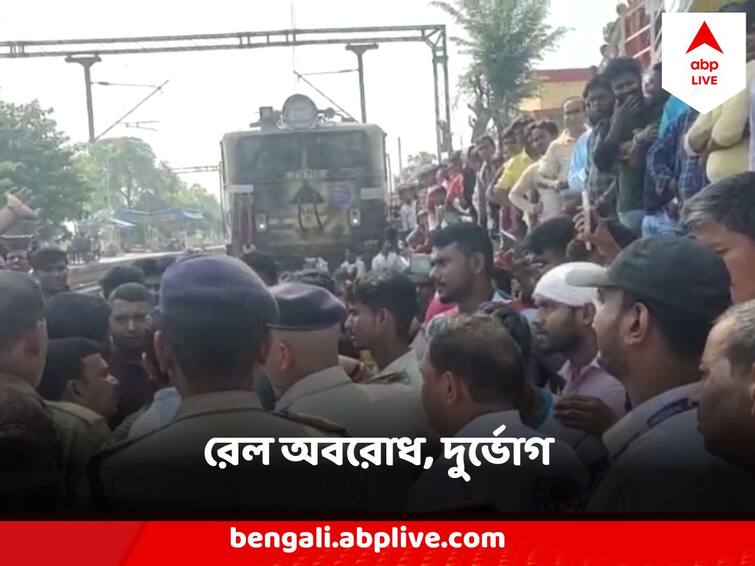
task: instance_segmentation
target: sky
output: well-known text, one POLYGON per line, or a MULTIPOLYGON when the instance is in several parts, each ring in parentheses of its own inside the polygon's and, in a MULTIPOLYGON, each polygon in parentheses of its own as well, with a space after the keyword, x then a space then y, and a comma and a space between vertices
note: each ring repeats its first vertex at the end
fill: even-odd
MULTIPOLYGON (((355 57, 341 46, 302 47, 164 54, 106 56, 92 68, 93 81, 156 85, 168 80, 167 86, 129 117, 127 121, 157 121, 152 131, 117 126, 107 136, 137 136, 151 144, 159 158, 176 167, 217 164, 220 158, 219 142, 225 132, 243 129, 256 120, 260 105, 280 108, 287 96, 297 91, 312 97, 321 109, 331 105, 293 74, 294 68, 301 74, 355 69, 355 57)), ((446 23, 451 37, 462 33, 444 12, 430 5, 430 0, 133 0, 116 2, 105 0, 27 0, 23 2, 5 2, 0 27, 0 41, 85 38, 258 31, 291 28, 292 16, 297 28, 409 25, 446 23)), ((398 141, 401 137, 403 158, 423 150, 434 153, 435 145, 432 67, 429 47, 423 44, 385 44, 365 55, 366 107, 369 121, 380 125, 387 134, 387 147, 395 172, 398 168, 398 141)), ((86 141, 88 132, 82 69, 59 58, 0 59, 0 99, 21 104, 37 98, 45 108, 53 108, 58 125, 75 142, 86 141)), ((571 29, 556 51, 549 53, 537 67, 545 69, 588 66, 599 62, 603 27, 615 13, 615 0, 552 0, 549 23, 571 29)), ((149 87, 93 86, 95 133, 102 132, 151 91, 149 87)), ((355 116, 359 117, 359 92, 356 72, 307 77, 321 90, 355 116)), ((454 87, 467 62, 451 41, 449 53, 454 145, 470 142, 465 103, 454 87)), ((186 182, 199 182, 216 195, 219 189, 216 174, 185 175, 186 182)))

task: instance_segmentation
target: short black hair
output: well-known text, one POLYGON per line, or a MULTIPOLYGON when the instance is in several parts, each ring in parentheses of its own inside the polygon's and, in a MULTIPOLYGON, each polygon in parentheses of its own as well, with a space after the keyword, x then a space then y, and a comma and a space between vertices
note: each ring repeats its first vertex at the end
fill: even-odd
POLYGON ((529 116, 521 116, 512 122, 511 127, 515 129, 525 127, 535 120, 529 116))
POLYGON ((640 80, 642 76, 642 68, 640 62, 631 57, 623 56, 611 60, 604 70, 602 74, 606 81, 611 82, 624 73, 630 73, 636 75, 640 80))
POLYGON ((147 287, 139 283, 126 283, 114 289, 109 298, 111 305, 115 300, 119 300, 132 303, 139 302, 144 302, 150 305, 152 305, 154 301, 154 296, 147 287))
POLYGON ((501 135, 501 139, 503 140, 512 139, 516 137, 516 129, 512 123, 511 125, 510 125, 506 127, 501 135))
POLYGON ((478 139, 477 144, 478 145, 484 143, 482 142, 488 143, 494 147, 495 149, 496 145, 496 144, 492 136, 488 135, 483 135, 478 139))
POLYGON ((94 296, 70 292, 64 292, 56 295, 49 300, 46 307, 46 312, 48 336, 52 339, 60 339, 77 337, 95 341, 101 344, 107 343, 109 335, 109 320, 110 310, 108 304, 104 301, 94 296))
POLYGON ((514 340, 518 346, 522 355, 525 365, 529 363, 533 352, 533 339, 530 324, 524 316, 516 311, 510 304, 496 304, 491 316, 498 321, 514 340))
POLYGON ((438 372, 450 372, 462 379, 475 402, 487 402, 504 401, 516 406, 522 391, 525 379, 525 370, 523 358, 519 347, 510 335, 495 318, 485 315, 453 317, 433 338, 429 347, 429 361, 438 372))
POLYGON ((349 299, 363 304, 374 312, 384 308, 390 312, 396 323, 396 332, 402 338, 409 338, 410 328, 416 314, 417 302, 417 295, 416 286, 407 275, 389 270, 377 270, 365 274, 357 279, 349 299))
POLYGON ((302 270, 288 274, 286 278, 286 282, 294 282, 312 285, 328 290, 331 294, 336 295, 338 294, 336 280, 330 274, 321 272, 316 270, 302 270))
POLYGON ((556 137, 559 135, 560 131, 558 125, 554 122, 550 120, 540 120, 531 122, 527 127, 527 132, 528 134, 535 129, 542 129, 549 133, 551 136, 556 137))
POLYGON ((108 270, 104 276, 100 279, 100 284, 104 298, 107 300, 114 289, 123 284, 130 283, 137 283, 144 284, 145 278, 144 273, 136 267, 123 265, 117 265, 108 270))
POLYGON ((587 99, 591 91, 596 90, 602 89, 607 91, 613 94, 611 86, 609 82, 605 78, 602 74, 600 74, 593 77, 585 86, 583 92, 583 98, 587 99))
POLYGON ((723 225, 727 230, 745 235, 755 242, 755 172, 745 172, 730 176, 709 185, 685 203, 682 213, 682 223, 687 230, 692 229, 706 222, 711 221, 723 225))
POLYGON ((145 278, 153 277, 162 275, 169 265, 169 264, 160 261, 156 258, 149 257, 133 261, 133 266, 140 270, 145 278))
POLYGON ((509 295, 511 294, 512 272, 508 270, 494 266, 492 276, 495 286, 501 291, 509 295))
POLYGON ((253 270, 270 286, 277 284, 279 276, 279 267, 276 261, 271 255, 257 251, 251 251, 245 253, 241 256, 241 260, 253 270))
POLYGON ((29 262, 32 268, 36 270, 46 270, 51 265, 63 261, 67 262, 68 259, 65 251, 56 247, 46 247, 38 250, 29 256, 29 262))
POLYGON ((652 324, 656 326, 670 350, 679 358, 692 361, 699 360, 702 356, 707 339, 714 322, 708 318, 660 305, 654 301, 623 291, 623 310, 627 310, 637 303, 644 304, 650 313, 652 324))
POLYGON ((438 248, 444 248, 452 244, 457 244, 466 257, 478 253, 482 255, 487 273, 492 274, 494 261, 493 254, 493 247, 492 242, 485 229, 473 223, 456 223, 440 230, 433 235, 431 239, 432 246, 438 248))
POLYGON ((522 243, 522 247, 531 252, 539 255, 549 251, 553 251, 562 256, 565 256, 567 248, 571 240, 575 237, 576 233, 572 218, 565 216, 556 216, 536 226, 527 236, 522 243))
POLYGON ((6 270, 0 270, 0 351, 4 351, 11 347, 45 318, 44 302, 41 290, 35 280, 27 274, 6 270))
POLYGON ((247 375, 250 383, 262 345, 268 334, 268 320, 262 320, 253 309, 214 305, 210 308, 199 306, 185 306, 160 314, 160 327, 183 375, 195 387, 207 392, 238 389, 238 376, 247 375))
POLYGON ((102 353, 100 345, 95 342, 81 338, 75 337, 51 340, 48 345, 47 357, 44 371, 37 389, 38 393, 44 398, 51 401, 56 401, 60 400, 68 382, 81 376, 83 369, 83 360, 92 355, 102 353))

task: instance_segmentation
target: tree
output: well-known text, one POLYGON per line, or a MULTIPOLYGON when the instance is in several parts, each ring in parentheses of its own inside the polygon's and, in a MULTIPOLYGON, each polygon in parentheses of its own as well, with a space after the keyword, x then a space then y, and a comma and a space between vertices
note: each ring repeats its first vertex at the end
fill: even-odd
POLYGON ((174 200, 174 204, 184 208, 197 210, 201 212, 207 220, 216 223, 222 222, 220 204, 216 198, 200 185, 195 183, 186 189, 180 191, 176 196, 174 200))
POLYGON ((438 0, 431 3, 446 12, 464 29, 466 37, 456 37, 452 40, 460 46, 462 53, 471 57, 471 62, 459 82, 460 89, 470 100, 468 106, 474 115, 470 120, 474 140, 483 135, 492 120, 499 135, 516 113, 521 101, 532 95, 537 87, 534 72, 534 65, 540 61, 545 53, 556 46, 567 30, 562 27, 553 28, 545 23, 549 8, 549 2, 542 0, 438 0))
MULTIPOLYGON (((73 148, 67 145, 69 140, 58 128, 52 117, 52 110, 43 109, 37 100, 27 104, 14 104, 0 101, 0 194, 12 188, 30 188, 33 205, 39 208, 38 229, 45 238, 66 233, 62 222, 80 217, 87 190, 86 184, 73 163, 73 148)), ((27 225, 18 226, 19 233, 34 229, 27 225)))
POLYGON ((89 146, 82 146, 77 160, 79 168, 94 189, 94 193, 88 202, 90 211, 95 211, 104 208, 112 209, 125 208, 149 211, 164 207, 170 202, 170 196, 183 188, 182 182, 170 170, 164 163, 157 163, 155 154, 150 145, 140 139, 131 137, 105 139, 89 146))
POLYGON ((401 171, 397 181, 401 183, 417 179, 421 173, 429 169, 436 164, 436 158, 433 154, 423 151, 422 151, 417 154, 408 156, 407 164, 401 171))
POLYGON ((114 211, 123 208, 148 212, 152 212, 171 207, 178 207, 199 210, 212 225, 217 225, 221 220, 218 201, 202 187, 196 184, 189 188, 170 168, 165 162, 158 162, 151 146, 141 139, 128 137, 106 139, 90 145, 80 147, 76 160, 77 168, 92 190, 84 207, 89 216, 103 216, 102 211, 108 211, 108 215, 114 211))

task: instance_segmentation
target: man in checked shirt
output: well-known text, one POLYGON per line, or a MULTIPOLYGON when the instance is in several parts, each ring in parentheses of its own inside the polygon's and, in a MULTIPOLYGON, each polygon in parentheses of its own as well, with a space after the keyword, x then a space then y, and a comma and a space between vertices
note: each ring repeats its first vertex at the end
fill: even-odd
POLYGON ((676 232, 680 205, 701 190, 708 183, 698 155, 688 155, 684 147, 684 136, 699 114, 693 109, 689 108, 676 118, 650 148, 647 158, 647 172, 644 193, 645 216, 642 227, 644 237, 676 232))

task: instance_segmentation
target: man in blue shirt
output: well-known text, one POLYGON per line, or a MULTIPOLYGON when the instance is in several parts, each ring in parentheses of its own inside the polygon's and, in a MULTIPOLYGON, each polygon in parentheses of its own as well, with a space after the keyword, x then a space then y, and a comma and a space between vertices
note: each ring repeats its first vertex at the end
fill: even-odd
POLYGON ((684 201, 692 197, 706 185, 705 175, 698 155, 689 156, 685 150, 683 140, 685 133, 697 117, 697 112, 690 108, 681 113, 658 138, 650 148, 647 158, 647 173, 644 193, 645 215, 643 222, 643 237, 677 232, 677 217, 678 206, 684 201))
POLYGON ((575 143, 573 149, 568 177, 569 191, 581 191, 584 189, 587 176, 588 142, 592 129, 588 128, 580 136, 575 143))

